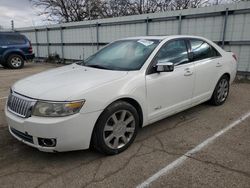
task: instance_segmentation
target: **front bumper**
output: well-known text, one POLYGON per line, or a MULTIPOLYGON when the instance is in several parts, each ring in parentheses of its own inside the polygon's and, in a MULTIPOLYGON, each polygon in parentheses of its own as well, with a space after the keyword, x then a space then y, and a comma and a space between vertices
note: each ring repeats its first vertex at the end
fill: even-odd
POLYGON ((17 116, 10 112, 5 108, 6 119, 9 126, 9 130, 12 135, 17 139, 28 145, 36 148, 41 151, 50 152, 59 152, 77 150, 88 149, 89 147, 92 133, 95 123, 99 116, 101 111, 90 113, 85 114, 79 113, 71 116, 56 118, 52 118, 38 117, 34 116, 27 118, 22 118, 17 116), (38 141, 38 138, 51 138, 56 139, 56 147, 49 147, 41 146, 38 141), (25 135, 32 138, 32 143, 30 140, 24 139, 25 135))

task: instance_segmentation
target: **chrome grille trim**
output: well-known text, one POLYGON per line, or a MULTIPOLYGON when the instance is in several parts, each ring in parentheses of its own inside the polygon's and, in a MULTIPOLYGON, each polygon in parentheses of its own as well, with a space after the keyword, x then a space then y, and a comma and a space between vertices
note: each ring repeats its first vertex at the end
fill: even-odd
POLYGON ((30 117, 32 108, 35 105, 36 101, 36 100, 20 95, 14 92, 13 92, 9 95, 7 105, 9 111, 23 118, 25 118, 30 117))

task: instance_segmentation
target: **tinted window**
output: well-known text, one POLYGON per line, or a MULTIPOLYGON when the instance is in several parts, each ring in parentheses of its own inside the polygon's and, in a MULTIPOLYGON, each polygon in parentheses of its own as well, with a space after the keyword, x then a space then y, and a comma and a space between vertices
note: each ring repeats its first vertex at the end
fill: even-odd
POLYGON ((14 44, 25 44, 25 40, 23 36, 21 35, 6 34, 1 37, 4 38, 3 41, 3 43, 7 45, 14 44))
POLYGON ((160 49, 157 55, 157 61, 162 61, 171 62, 175 64, 176 65, 187 63, 189 61, 188 58, 187 49, 186 44, 184 40, 175 40, 170 42, 169 42, 160 49))
POLYGON ((219 54, 214 48, 204 41, 195 39, 191 39, 190 41, 191 49, 194 54, 194 59, 192 59, 196 61, 199 60, 205 59, 207 58, 219 56, 219 54))

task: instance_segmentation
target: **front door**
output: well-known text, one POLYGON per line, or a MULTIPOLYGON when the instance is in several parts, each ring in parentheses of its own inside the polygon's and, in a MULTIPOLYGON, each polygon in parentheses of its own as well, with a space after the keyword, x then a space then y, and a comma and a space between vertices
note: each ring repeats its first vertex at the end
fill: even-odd
POLYGON ((148 105, 148 117, 150 122, 155 121, 167 116, 175 113, 189 107, 191 105, 191 101, 194 87, 194 82, 195 76, 194 67, 193 63, 189 62, 186 41, 182 39, 168 41, 159 51, 154 59, 152 64, 146 76, 147 97, 148 105), (159 73, 155 71, 154 66, 159 61, 166 61, 174 63, 175 67, 173 72, 163 72, 159 73))

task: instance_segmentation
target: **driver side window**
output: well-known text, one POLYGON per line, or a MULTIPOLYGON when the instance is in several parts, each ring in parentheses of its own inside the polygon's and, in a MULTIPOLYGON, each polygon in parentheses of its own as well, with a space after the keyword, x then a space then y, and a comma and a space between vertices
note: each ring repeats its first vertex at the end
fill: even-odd
POLYGON ((170 62, 174 63, 175 66, 178 65, 182 64, 187 63, 189 62, 187 48, 186 44, 184 40, 176 40, 168 42, 159 50, 159 51, 156 57, 156 62, 161 61, 170 62))

